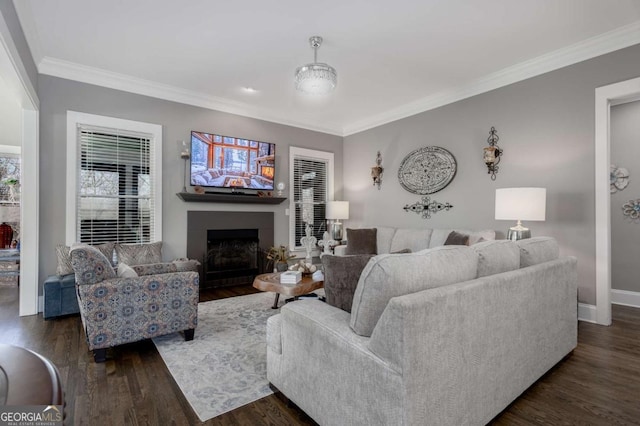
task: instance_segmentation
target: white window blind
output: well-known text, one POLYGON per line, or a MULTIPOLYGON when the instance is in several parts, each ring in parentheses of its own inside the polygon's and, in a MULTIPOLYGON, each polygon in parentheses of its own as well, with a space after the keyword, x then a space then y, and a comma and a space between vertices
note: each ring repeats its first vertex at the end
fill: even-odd
POLYGON ((297 148, 291 148, 291 162, 292 168, 291 187, 292 213, 290 245, 296 248, 301 248, 300 240, 305 234, 305 229, 307 222, 311 227, 313 236, 320 240, 324 231, 326 231, 326 223, 325 218, 326 202, 332 197, 333 189, 333 154, 320 151, 316 151, 297 148))
POLYGON ((153 152, 155 148, 152 135, 115 129, 85 126, 78 126, 78 159, 76 218, 77 241, 90 244, 98 244, 110 241, 125 243, 141 243, 150 242, 155 234, 155 227, 161 225, 156 222, 154 189, 156 172, 153 166, 153 152))

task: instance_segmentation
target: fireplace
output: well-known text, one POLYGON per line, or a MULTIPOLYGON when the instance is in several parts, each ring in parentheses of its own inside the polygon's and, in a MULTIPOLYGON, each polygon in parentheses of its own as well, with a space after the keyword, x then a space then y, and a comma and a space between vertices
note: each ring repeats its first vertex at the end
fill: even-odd
POLYGON ((218 287, 245 284, 250 285, 256 275, 266 272, 266 261, 264 252, 274 245, 274 212, 208 211, 187 211, 187 258, 199 260, 201 264, 199 268, 201 288, 218 287))
POLYGON ((259 272, 260 255, 259 244, 259 229, 238 229, 220 230, 214 229, 207 231, 207 241, 206 258, 204 264, 204 272, 205 286, 212 287, 231 285, 251 284, 254 278, 259 272))

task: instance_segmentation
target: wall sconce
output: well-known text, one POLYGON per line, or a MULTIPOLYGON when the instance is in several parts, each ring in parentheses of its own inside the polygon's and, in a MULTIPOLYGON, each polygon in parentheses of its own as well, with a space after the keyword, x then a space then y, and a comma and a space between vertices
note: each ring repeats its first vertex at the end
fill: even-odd
POLYGON ((384 173, 384 168, 381 166, 382 160, 380 151, 377 152, 376 162, 376 166, 371 167, 371 175, 373 182, 373 186, 377 185, 379 191, 381 186, 383 171, 384 173))
POLYGON ((483 157, 486 165, 488 169, 488 174, 490 174, 492 180, 496 180, 496 175, 498 171, 498 165, 501 159, 501 155, 503 154, 503 150, 497 145, 499 138, 496 129, 492 126, 490 130, 490 135, 487 141, 490 146, 483 149, 484 153, 483 157))

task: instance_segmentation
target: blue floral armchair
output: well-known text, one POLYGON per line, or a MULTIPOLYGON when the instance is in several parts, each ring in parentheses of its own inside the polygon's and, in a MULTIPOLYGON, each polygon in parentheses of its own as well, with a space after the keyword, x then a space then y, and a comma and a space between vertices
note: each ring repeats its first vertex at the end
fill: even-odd
MULTIPOLYGON (((93 353, 96 362, 104 362, 106 358, 106 348, 176 332, 183 331, 187 341, 192 340, 197 322, 197 310, 199 294, 199 274, 193 271, 164 273, 128 278, 118 278, 109 260, 98 250, 89 245, 71 248, 71 259, 76 278, 76 288, 81 317, 85 331, 89 348, 93 353)), ((148 272, 159 271, 151 267, 148 272)))

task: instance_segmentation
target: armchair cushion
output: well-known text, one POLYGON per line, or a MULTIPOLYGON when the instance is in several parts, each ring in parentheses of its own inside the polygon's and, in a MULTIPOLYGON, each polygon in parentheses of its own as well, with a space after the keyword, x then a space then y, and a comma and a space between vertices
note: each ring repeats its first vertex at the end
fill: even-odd
POLYGON ((83 245, 79 245, 73 247, 70 251, 72 265, 76 278, 77 285, 87 285, 99 283, 107 279, 113 278, 117 276, 113 268, 110 260, 99 250, 93 246, 83 245))
POLYGON ((139 275, 134 269, 122 262, 120 262, 117 267, 117 277, 120 278, 134 278, 139 276, 139 275))
MULTIPOLYGON (((62 276, 75 273, 71 264, 70 247, 61 244, 56 246, 57 265, 56 272, 57 275, 62 276)), ((109 261, 113 260, 114 243, 112 242, 102 244, 93 246, 102 252, 109 261)))
POLYGON ((156 243, 140 244, 116 244, 115 248, 118 262, 123 262, 130 266, 147 264, 162 263, 162 257, 161 252, 162 246, 162 242, 154 242, 156 243))

